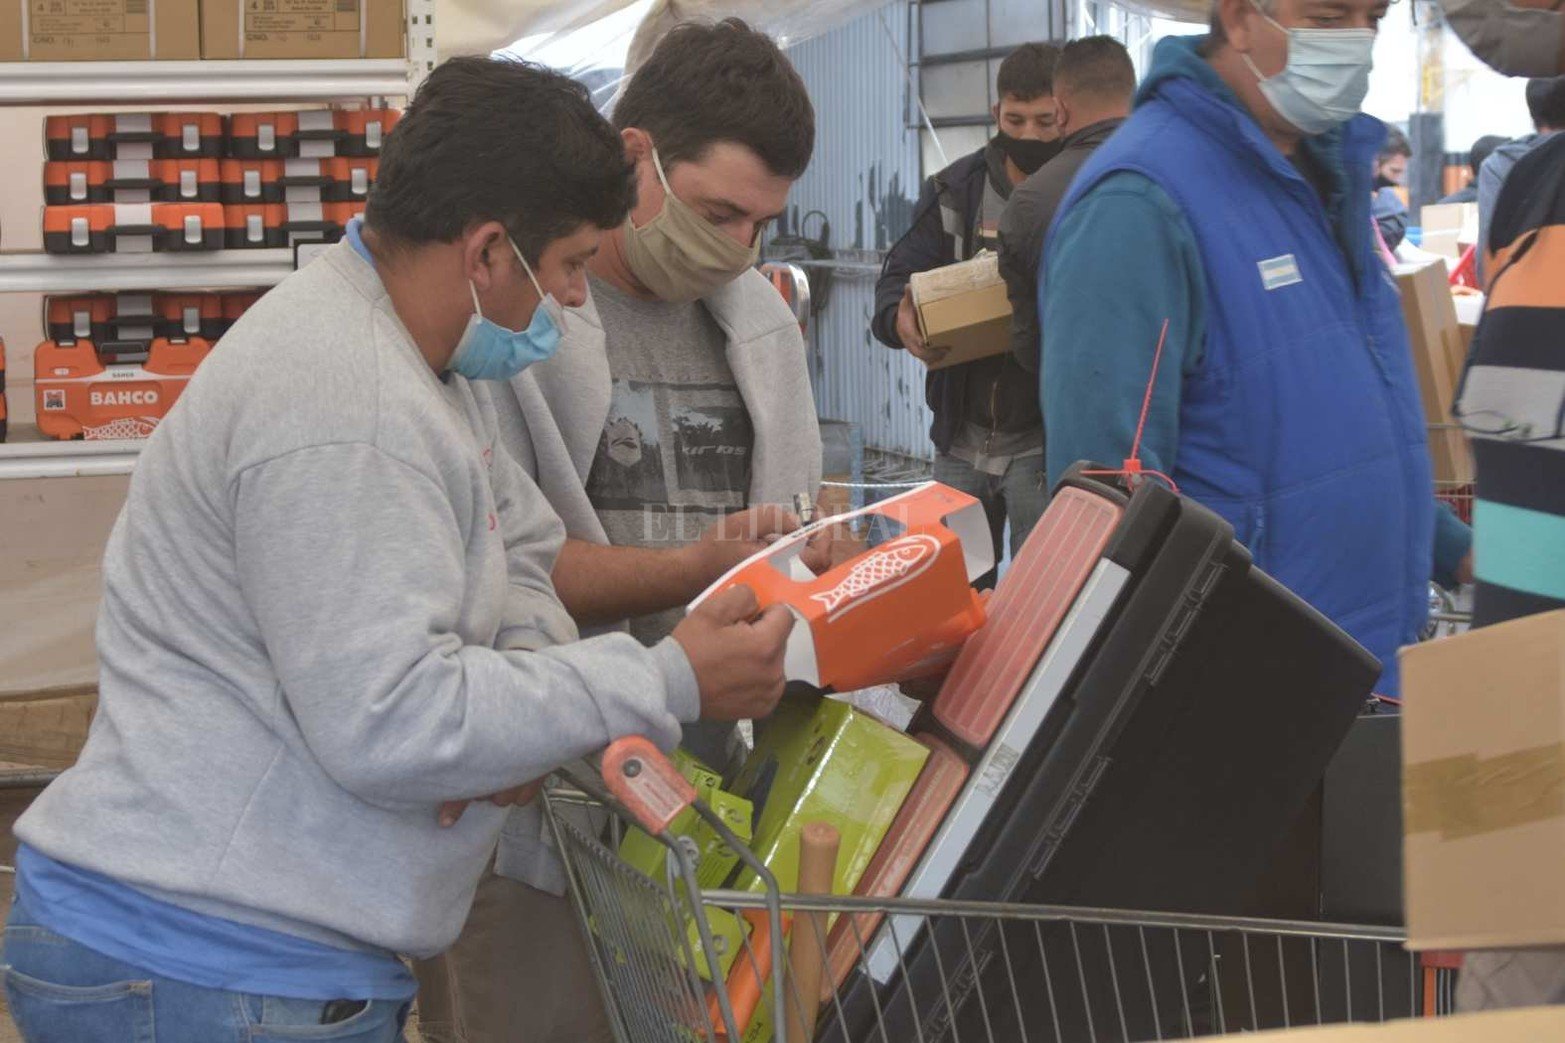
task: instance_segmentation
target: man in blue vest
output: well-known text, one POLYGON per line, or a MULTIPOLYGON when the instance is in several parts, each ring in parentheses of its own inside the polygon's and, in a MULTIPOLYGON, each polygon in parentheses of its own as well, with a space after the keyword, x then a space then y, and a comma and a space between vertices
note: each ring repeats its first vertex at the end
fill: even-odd
POLYGON ((1397 691, 1395 649, 1415 638, 1427 617, 1427 581, 1467 579, 1470 534, 1452 515, 1435 509, 1419 393, 1395 286, 1376 257, 1370 207, 1373 161, 1386 136, 1384 125, 1358 113, 1367 85, 1376 28, 1388 0, 1217 0, 1207 37, 1164 39, 1129 120, 1089 161, 1074 182, 1044 248, 1039 310, 1049 335, 1040 377, 1049 475, 1083 458, 1117 464, 1129 454, 1163 323, 1169 328, 1140 450, 1145 466, 1170 475, 1181 491, 1226 517, 1261 566, 1343 627, 1386 664, 1380 691, 1397 691))

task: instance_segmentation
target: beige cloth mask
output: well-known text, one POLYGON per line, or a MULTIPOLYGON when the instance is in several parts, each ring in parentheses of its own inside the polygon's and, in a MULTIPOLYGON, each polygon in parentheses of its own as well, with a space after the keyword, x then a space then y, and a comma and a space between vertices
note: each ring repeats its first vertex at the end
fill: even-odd
POLYGON ((625 225, 625 256, 633 276, 663 301, 684 302, 701 299, 755 265, 760 253, 760 234, 750 246, 741 245, 676 197, 671 191, 655 147, 651 155, 666 198, 660 213, 638 229, 628 216, 625 225))

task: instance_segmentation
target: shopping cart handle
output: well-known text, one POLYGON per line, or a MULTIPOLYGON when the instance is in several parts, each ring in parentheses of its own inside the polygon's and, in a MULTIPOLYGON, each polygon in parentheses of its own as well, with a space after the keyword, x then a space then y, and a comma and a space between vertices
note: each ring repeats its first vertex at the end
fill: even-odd
POLYGON ((693 803, 697 795, 693 786, 650 740, 640 736, 628 736, 615 741, 604 750, 601 765, 602 777, 608 790, 635 818, 640 826, 653 835, 662 834, 677 815, 693 803))

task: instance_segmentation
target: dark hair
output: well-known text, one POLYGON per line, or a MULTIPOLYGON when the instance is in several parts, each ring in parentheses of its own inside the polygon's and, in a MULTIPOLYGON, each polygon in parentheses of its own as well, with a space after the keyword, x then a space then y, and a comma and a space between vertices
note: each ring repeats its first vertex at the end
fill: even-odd
POLYGON ((1412 152, 1410 144, 1404 133, 1394 126, 1387 126, 1387 138, 1377 157, 1377 163, 1383 163, 1396 156, 1411 158, 1412 152))
POLYGON ((1117 39, 1104 35, 1096 35, 1068 42, 1062 50, 1054 71, 1055 92, 1084 95, 1102 99, 1129 102, 1135 94, 1136 74, 1129 52, 1117 39))
POLYGON ((1508 139, 1500 135, 1486 135, 1477 139, 1472 145, 1469 152, 1469 165, 1476 182, 1483 164, 1498 146, 1505 144, 1508 139))
POLYGON ((772 39, 734 17, 716 24, 686 23, 673 27, 629 81, 612 114, 615 129, 637 128, 650 135, 666 170, 678 161, 699 160, 714 143, 729 142, 745 146, 755 153, 774 175, 795 179, 802 175, 812 155, 815 131, 814 110, 803 81, 772 39))
POLYGON ((1527 82, 1525 94, 1530 114, 1537 129, 1565 130, 1565 76, 1559 77, 1532 79, 1527 82))
POLYGON ((547 244, 588 224, 606 230, 622 223, 635 201, 634 174, 618 135, 593 108, 585 88, 566 77, 523 61, 459 56, 437 66, 422 83, 404 116, 386 139, 366 209, 366 223, 393 247, 452 242, 473 226, 492 219, 504 224, 529 262, 536 263, 547 244))
POLYGON ((1005 57, 998 70, 996 84, 996 98, 1002 101, 1009 96, 1023 102, 1052 95, 1056 63, 1061 53, 1058 47, 1049 43, 1032 42, 1020 46, 1005 57))

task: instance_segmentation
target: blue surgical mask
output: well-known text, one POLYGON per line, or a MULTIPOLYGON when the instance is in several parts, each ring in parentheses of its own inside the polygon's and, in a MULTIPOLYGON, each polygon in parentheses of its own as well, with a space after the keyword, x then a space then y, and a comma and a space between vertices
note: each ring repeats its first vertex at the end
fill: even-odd
POLYGON ((1258 80, 1261 93, 1280 117, 1307 136, 1322 134, 1358 114, 1367 93, 1376 33, 1373 29, 1288 29, 1267 15, 1255 0, 1251 0, 1264 19, 1288 37, 1288 54, 1285 68, 1275 76, 1265 78, 1247 54, 1241 56, 1258 80))
POLYGON ((472 380, 507 380, 513 378, 530 365, 547 360, 554 355, 565 328, 565 313, 552 294, 544 294, 530 266, 513 241, 509 240, 512 249, 541 298, 526 330, 509 330, 483 316, 475 288, 469 279, 474 311, 448 364, 448 369, 472 380))

